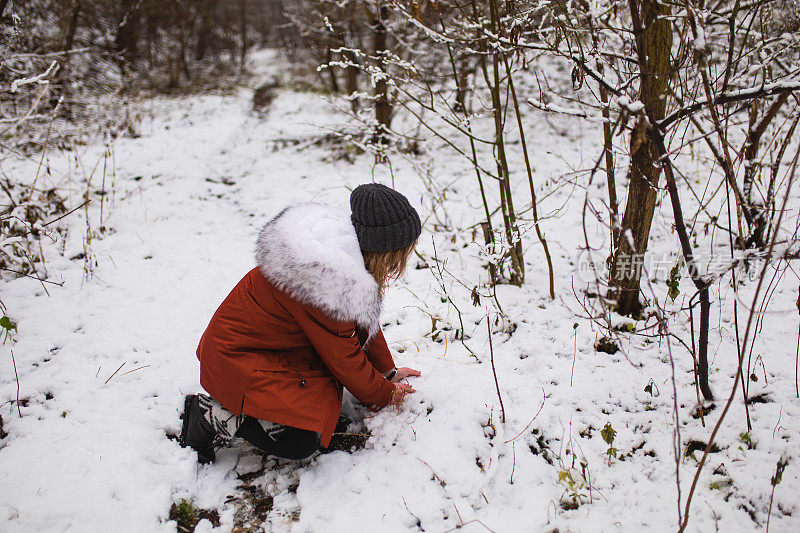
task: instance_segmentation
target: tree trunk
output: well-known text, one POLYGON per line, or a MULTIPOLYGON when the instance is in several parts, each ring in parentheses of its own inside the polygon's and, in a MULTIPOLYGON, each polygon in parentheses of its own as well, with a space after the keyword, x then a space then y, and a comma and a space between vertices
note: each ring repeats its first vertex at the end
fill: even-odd
POLYGON ((144 18, 144 22, 146 38, 146 44, 148 64, 149 71, 153 71, 160 62, 158 57, 159 43, 159 36, 158 17, 154 12, 153 8, 150 8, 145 11, 144 18))
MULTIPOLYGON (((348 95, 352 95, 358 91, 358 80, 359 68, 353 65, 351 65, 345 68, 345 76, 346 90, 348 95)), ((346 50, 342 52, 343 58, 349 63, 358 64, 358 59, 352 51, 346 50)), ((359 103, 357 98, 351 98, 351 108, 354 113, 358 111, 359 103)))
MULTIPOLYGON (((630 139, 631 160, 629 173, 630 179, 627 200, 620 231, 620 237, 613 257, 610 282, 617 299, 617 312, 626 315, 636 315, 640 312, 639 289, 641 271, 658 194, 658 184, 661 171, 658 149, 646 134, 646 121, 641 117, 630 139)), ((672 41, 671 25, 666 17, 670 11, 669 7, 654 0, 640 0, 643 29, 643 44, 647 59, 646 70, 640 73, 640 99, 653 114, 652 120, 664 119, 667 102, 666 91, 670 76, 670 49, 672 41)))
POLYGON ((779 95, 765 113, 761 120, 757 122, 758 114, 758 100, 754 100, 751 104, 750 123, 744 149, 744 164, 745 170, 743 184, 743 194, 745 201, 744 209, 749 212, 752 223, 749 229, 750 233, 745 246, 763 248, 766 244, 766 238, 768 218, 768 207, 771 202, 770 191, 763 202, 754 197, 753 186, 760 173, 760 165, 757 159, 760 141, 767 128, 778 112, 780 108, 788 99, 790 93, 786 92, 779 95))
POLYGON ((117 52, 127 65, 132 65, 136 60, 138 56, 138 45, 140 22, 140 6, 141 2, 138 0, 121 0, 121 17, 116 37, 116 48, 117 52))
MULTIPOLYGON (((708 382, 708 363, 707 354, 710 308, 709 283, 699 271, 684 219, 674 171, 662 133, 657 124, 664 114, 665 104, 663 99, 643 99, 644 107, 640 120, 646 127, 642 129, 643 141, 647 141, 654 152, 658 157, 656 162, 666 175, 666 185, 673 211, 674 227, 679 239, 682 254, 690 277, 698 292, 701 311, 696 373, 698 384, 706 400, 713 400, 713 395, 708 382)), ((658 83, 659 72, 652 70, 652 60, 660 58, 660 52, 669 55, 669 46, 664 50, 654 49, 652 42, 653 34, 647 31, 653 26, 642 22, 653 21, 657 16, 669 14, 669 8, 663 13, 652 14, 655 9, 651 3, 659 0, 645 0, 640 17, 638 0, 629 0, 629 6, 636 44, 637 59, 641 74, 641 94, 653 96, 654 84, 658 83)), ((669 23, 664 16, 654 24, 665 23, 664 33, 669 33, 669 23)), ((621 242, 626 242, 624 233, 621 242)), ((667 81, 661 80, 665 88, 667 81)), ((738 370, 741 371, 741 359, 738 370)))
POLYGON ((191 71, 190 71, 187 59, 188 39, 187 35, 188 31, 184 26, 180 30, 180 68, 183 72, 187 79, 187 80, 191 80, 191 71))
POLYGON ((247 0, 239 0, 240 28, 240 47, 239 70, 240 77, 244 73, 246 61, 246 56, 248 48, 247 33, 247 0))
POLYGON ((198 28, 197 41, 195 52, 195 59, 198 61, 205 59, 212 42, 214 21, 213 17, 216 10, 216 0, 203 0, 200 6, 200 23, 198 28))
MULTIPOLYGON (((376 82, 375 91, 376 98, 375 107, 377 127, 372 142, 386 143, 388 139, 388 132, 391 120, 391 106, 389 94, 389 86, 385 78, 381 78, 376 82)), ((375 19, 372 24, 374 49, 374 54, 377 59, 379 68, 385 72, 386 66, 385 53, 387 49, 387 31, 383 21, 388 15, 388 10, 381 0, 376 0, 375 19)))
MULTIPOLYGON (((59 66, 60 67, 53 81, 53 87, 58 89, 51 93, 51 105, 55 105, 59 97, 63 97, 66 104, 62 106, 62 112, 65 116, 69 116, 71 112, 70 98, 69 69, 70 54, 65 54, 59 66)), ((82 7, 82 0, 72 0, 70 3, 72 8, 67 19, 63 21, 64 25, 63 30, 63 50, 71 50, 73 46, 82 7)))
POLYGON ((264 2, 260 10, 260 15, 257 30, 260 37, 260 47, 267 47, 270 43, 270 39, 272 27, 272 24, 269 13, 270 9, 268 2, 264 2))
MULTIPOLYGON (((333 94, 340 94, 340 88, 337 76, 336 77, 335 67, 330 66, 326 69, 329 73, 331 86, 331 90, 333 94)), ((326 51, 326 64, 330 65, 333 60, 333 54, 329 45, 326 51)))
MULTIPOLYGON (((515 285, 520 286, 524 283, 525 270, 521 237, 518 227, 510 184, 510 175, 508 162, 505 151, 504 132, 504 109, 501 98, 501 77, 499 71, 500 52, 495 49, 491 52, 493 83, 486 65, 486 58, 482 55, 480 61, 485 80, 492 99, 492 114, 494 119, 495 133, 494 143, 495 157, 499 179, 498 184, 500 188, 501 211, 503 216, 506 236, 509 246, 509 255, 511 262, 511 269, 510 282, 515 285)), ((496 0, 490 0, 489 4, 491 25, 489 30, 498 35, 500 16, 497 5, 496 0)), ((481 41, 480 48, 481 52, 487 51, 486 41, 481 41)), ((478 20, 477 9, 473 0, 472 5, 476 20, 478 20)))
POLYGON ((465 55, 460 58, 459 65, 455 81, 456 83, 456 92, 454 110, 463 112, 466 108, 466 98, 468 90, 469 78, 470 74, 474 74, 474 66, 469 55, 465 55))
MULTIPOLYGON (((68 27, 66 28, 63 49, 68 50, 72 49, 74 43, 74 39, 77 29, 78 21, 82 5, 82 0, 73 0, 72 5, 72 11, 68 27)), ((65 61, 70 57, 67 54, 65 61)))

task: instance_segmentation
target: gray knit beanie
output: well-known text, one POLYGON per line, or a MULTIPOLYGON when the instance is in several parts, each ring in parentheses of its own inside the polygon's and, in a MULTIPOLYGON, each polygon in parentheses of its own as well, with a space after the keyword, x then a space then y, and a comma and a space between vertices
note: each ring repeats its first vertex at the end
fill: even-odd
POLYGON ((378 184, 364 184, 357 187, 350 195, 351 217, 362 252, 386 252, 404 247, 416 241, 421 233, 421 222, 417 212, 410 204, 407 198, 402 194, 384 185, 378 184))

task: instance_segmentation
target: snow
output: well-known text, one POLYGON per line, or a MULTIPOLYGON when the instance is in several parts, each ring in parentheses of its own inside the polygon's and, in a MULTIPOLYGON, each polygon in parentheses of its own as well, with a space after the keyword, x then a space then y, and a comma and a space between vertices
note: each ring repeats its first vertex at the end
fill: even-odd
POLYGON ((709 52, 709 48, 707 42, 704 26, 703 24, 697 24, 694 29, 695 33, 695 36, 692 42, 692 47, 696 52, 704 54, 709 52))
POLYGON ((617 104, 628 113, 632 114, 636 114, 644 109, 644 104, 640 101, 631 101, 627 96, 623 95, 617 98, 617 104))
POLYGON ((530 105, 539 110, 557 113, 574 116, 582 118, 587 118, 586 112, 579 110, 566 108, 546 102, 538 101, 530 97, 527 101, 530 105))
POLYGON ((46 84, 50 82, 46 79, 52 74, 56 73, 58 65, 57 61, 52 61, 48 68, 40 74, 27 78, 21 78, 12 82, 9 91, 13 93, 18 91, 19 87, 31 84, 46 84))
MULTIPOLYGON (((268 531, 469 531, 675 531, 677 526, 671 373, 666 342, 635 335, 620 335, 620 352, 612 355, 594 351, 600 332, 575 297, 586 285, 573 279, 583 240, 580 213, 584 196, 560 179, 568 168, 592 168, 603 138, 596 124, 585 130, 580 120, 530 111, 525 122, 538 125, 529 140, 543 229, 555 256, 557 300, 547 297, 546 266, 532 231, 524 234, 527 285, 496 287, 506 318, 489 308, 495 364, 507 419, 503 425, 490 363, 486 317, 492 296, 479 287, 480 305, 472 306, 471 289, 486 281, 481 238, 464 229, 482 219, 473 169, 441 142, 429 138, 421 160, 393 155, 391 171, 364 154, 351 163, 332 158, 329 146, 278 147, 272 140, 310 137, 353 124, 323 96, 283 90, 264 119, 250 113, 250 90, 235 94, 152 99, 139 137, 113 143, 113 175, 106 177, 105 234, 99 234, 99 195, 90 204, 92 276, 83 279, 87 260, 71 258, 83 251, 87 225, 83 208, 66 219, 68 235, 46 250, 48 273, 58 286, 23 277, 3 284, 3 300, 19 331, 0 348, 0 412, 8 436, 0 441, 0 531, 108 531, 176 531, 168 516, 170 505, 184 498, 220 513, 221 527, 204 520, 196 531, 231 531, 243 482, 259 487, 275 499, 263 527, 268 531), (195 455, 167 437, 178 432, 183 395, 200 390, 195 345, 217 305, 253 264, 252 254, 258 228, 287 204, 311 200, 346 208, 350 188, 373 179, 399 188, 419 209, 425 224, 418 251, 429 263, 413 257, 406 277, 388 290, 382 324, 398 364, 423 371, 403 407, 371 414, 349 400, 348 413, 366 418, 359 430, 371 433, 364 449, 320 455, 300 464, 262 458, 243 442, 219 452, 217 463, 199 467, 195 455), (585 504, 563 511, 560 502, 571 500, 561 472, 592 484, 576 490, 585 504), (608 461, 600 432, 607 422, 617 431, 613 446, 627 458, 608 461), (22 418, 18 417, 12 351, 19 375, 22 418), (446 261, 442 273, 432 264, 435 255, 446 261), (462 325, 468 337, 463 344, 454 334, 462 325), (459 308, 448 305, 442 285, 459 308)), ((796 282, 781 276, 755 350, 750 396, 768 392, 771 402, 750 405, 752 450, 743 443, 744 411, 738 394, 698 483, 689 531, 757 531, 765 526, 775 464, 782 455, 793 458, 776 490, 770 525, 776 531, 800 530, 799 401, 794 395, 794 345, 797 333, 796 282)), ((711 384, 719 399, 728 396, 736 366, 732 289, 725 282, 712 289, 711 384)), ((689 439, 706 440, 721 410, 719 406, 700 421, 689 416, 696 406, 690 354, 673 340, 683 452, 689 439)), ((46 159, 51 171, 38 179, 72 190, 71 206, 83 203, 81 171, 72 152, 53 150, 46 159)), ((678 258, 669 201, 660 202, 653 226, 651 255, 678 258)), ((688 341, 688 324, 678 310, 689 302, 691 282, 684 275, 678 300, 667 307, 663 278, 653 288, 672 314, 672 332, 688 341)), ((78 148, 83 169, 103 160, 104 144, 78 148)), ((38 161, 4 162, 4 172, 33 178, 38 161)), ((679 461, 683 502, 697 463, 691 456, 679 461)), ((522 164, 512 177, 514 193, 524 207, 528 184, 522 164)), ((608 231, 597 223, 587 229, 597 245, 608 231)), ((740 322, 753 284, 744 275, 740 322)), ((490 117, 474 120, 475 131, 488 137, 490 117)), ((253 56, 258 65, 277 63, 268 52, 253 56)), ((508 143, 509 159, 519 162, 520 144, 508 143)), ((589 195, 602 195, 605 184, 596 180, 589 195)))

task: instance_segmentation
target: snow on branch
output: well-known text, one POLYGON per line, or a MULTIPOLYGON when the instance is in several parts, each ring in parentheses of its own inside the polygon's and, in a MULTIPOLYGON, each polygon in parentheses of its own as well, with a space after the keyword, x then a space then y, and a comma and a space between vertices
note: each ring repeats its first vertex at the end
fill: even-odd
POLYGON ((576 109, 570 109, 529 98, 526 102, 536 109, 544 111, 562 114, 583 118, 589 118, 586 112, 576 109))
MULTIPOLYGON (((713 103, 720 105, 788 92, 800 91, 800 78, 795 80, 779 82, 727 92, 713 98, 713 103)), ((707 105, 707 98, 699 98, 693 103, 674 112, 658 123, 658 126, 662 129, 685 117, 693 114, 707 105)))
POLYGON ((54 74, 58 67, 56 61, 52 61, 46 71, 38 75, 28 78, 21 78, 13 81, 10 88, 10 92, 15 93, 22 86, 32 84, 45 84, 49 83, 48 77, 52 74, 54 74))
POLYGON ((398 12, 402 13, 407 22, 408 22, 415 26, 426 34, 429 38, 438 43, 455 43, 456 40, 442 33, 437 31, 423 23, 416 17, 399 4, 395 4, 395 8, 398 12))
POLYGON ((632 101, 627 96, 623 95, 617 98, 617 104, 629 114, 634 115, 638 113, 644 109, 644 105, 640 100, 632 101))

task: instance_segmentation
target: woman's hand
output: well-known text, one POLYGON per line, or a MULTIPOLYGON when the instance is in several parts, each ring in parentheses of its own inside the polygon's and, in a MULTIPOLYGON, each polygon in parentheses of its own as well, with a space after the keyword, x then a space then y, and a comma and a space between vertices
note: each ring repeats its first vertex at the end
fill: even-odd
POLYGON ((395 383, 394 386, 395 388, 390 398, 390 404, 397 406, 401 405, 406 394, 410 394, 416 391, 409 385, 404 383, 395 383))
POLYGON ((397 369, 396 373, 391 380, 392 383, 397 383, 403 379, 413 376, 420 376, 422 372, 407 367, 403 367, 397 369))
POLYGON ((395 374, 390 381, 394 384, 395 388, 390 399, 390 403, 393 405, 399 406, 402 402, 406 394, 410 394, 416 391, 410 384, 404 383, 400 383, 400 380, 413 376, 420 376, 422 372, 406 367, 401 368, 398 368, 395 374))

